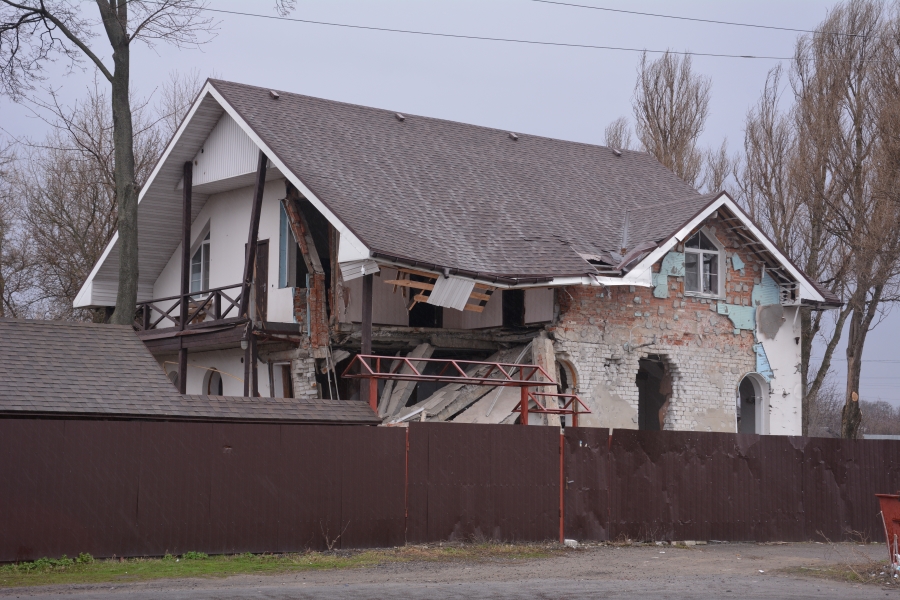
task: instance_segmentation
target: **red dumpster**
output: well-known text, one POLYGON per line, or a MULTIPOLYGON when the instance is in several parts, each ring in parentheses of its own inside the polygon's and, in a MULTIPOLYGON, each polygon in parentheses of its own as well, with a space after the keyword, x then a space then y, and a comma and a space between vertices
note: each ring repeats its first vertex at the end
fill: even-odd
POLYGON ((885 494, 875 494, 880 503, 881 513, 885 530, 886 541, 890 557, 892 568, 896 571, 900 570, 900 494, 895 495, 885 494))

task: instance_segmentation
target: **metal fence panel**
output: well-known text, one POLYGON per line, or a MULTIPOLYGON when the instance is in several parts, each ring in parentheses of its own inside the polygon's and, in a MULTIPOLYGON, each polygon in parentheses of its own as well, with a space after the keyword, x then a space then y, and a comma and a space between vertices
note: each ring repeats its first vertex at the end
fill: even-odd
POLYGON ((405 541, 406 429, 388 428, 355 427, 341 429, 343 451, 341 507, 341 548, 386 547, 403 545, 405 541))
POLYGON ((609 541, 609 434, 607 428, 566 428, 564 454, 565 460, 564 478, 565 494, 565 536, 579 540, 609 541))
POLYGON ((557 539, 559 535, 559 463, 560 435, 558 429, 546 427, 514 427, 499 425, 476 425, 452 423, 411 423, 410 428, 410 466, 409 541, 467 540, 540 540, 557 539))

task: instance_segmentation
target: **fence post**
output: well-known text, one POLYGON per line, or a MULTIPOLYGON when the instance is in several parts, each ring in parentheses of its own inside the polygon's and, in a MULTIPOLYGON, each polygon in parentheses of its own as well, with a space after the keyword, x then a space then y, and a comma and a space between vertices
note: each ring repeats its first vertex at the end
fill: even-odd
POLYGON ((561 430, 560 434, 559 457, 560 489, 559 498, 560 502, 559 515, 559 541, 562 545, 564 542, 564 502, 565 498, 564 493, 565 486, 564 463, 564 434, 561 430))

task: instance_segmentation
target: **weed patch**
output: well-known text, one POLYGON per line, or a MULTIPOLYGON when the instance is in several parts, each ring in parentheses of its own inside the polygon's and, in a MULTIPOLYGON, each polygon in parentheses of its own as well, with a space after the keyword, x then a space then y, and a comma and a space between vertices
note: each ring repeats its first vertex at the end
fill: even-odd
POLYGON ((167 554, 160 558, 120 558, 96 560, 88 554, 82 554, 73 560, 64 556, 58 559, 43 558, 35 561, 0 566, 0 587, 14 587, 67 584, 141 581, 155 579, 206 577, 224 577, 242 574, 274 574, 315 570, 361 568, 396 562, 470 561, 474 562, 537 559, 564 552, 558 544, 445 543, 366 551, 348 550, 276 554, 262 554, 210 555, 194 551, 178 555, 167 554))

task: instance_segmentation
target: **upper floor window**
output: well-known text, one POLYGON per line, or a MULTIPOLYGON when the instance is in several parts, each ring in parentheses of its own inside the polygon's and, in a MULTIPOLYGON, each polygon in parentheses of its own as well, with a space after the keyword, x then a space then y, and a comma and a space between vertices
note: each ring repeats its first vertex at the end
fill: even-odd
POLYGON ((208 232, 204 239, 194 254, 191 260, 190 279, 190 292, 201 292, 209 289, 210 240, 210 235, 208 232))
POLYGON ((279 260, 279 288, 294 287, 307 288, 307 267, 291 229, 288 217, 283 204, 280 204, 279 260))
POLYGON ((724 262, 721 257, 722 249, 717 242, 701 230, 689 238, 685 244, 685 291, 700 294, 712 296, 720 296, 720 269, 724 262))

